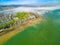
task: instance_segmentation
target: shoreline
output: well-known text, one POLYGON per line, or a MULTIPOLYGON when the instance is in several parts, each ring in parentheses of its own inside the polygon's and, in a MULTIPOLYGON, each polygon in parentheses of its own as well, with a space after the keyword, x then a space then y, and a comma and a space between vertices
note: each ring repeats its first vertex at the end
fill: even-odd
POLYGON ((24 29, 32 25, 36 24, 42 20, 38 18, 36 19, 30 20, 28 23, 24 24, 18 28, 17 26, 18 29, 16 29, 4 35, 0 36, 0 45, 12 37, 18 33, 24 31, 24 29))

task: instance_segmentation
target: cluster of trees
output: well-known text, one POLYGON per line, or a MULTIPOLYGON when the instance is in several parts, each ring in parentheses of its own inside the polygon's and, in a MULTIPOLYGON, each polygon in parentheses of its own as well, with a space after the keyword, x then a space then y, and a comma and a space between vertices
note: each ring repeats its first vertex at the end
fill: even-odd
POLYGON ((2 12, 0 14, 0 30, 3 29, 11 27, 9 26, 12 25, 14 21, 13 18, 13 14, 10 12, 4 12, 6 13, 2 12))
POLYGON ((16 22, 13 20, 11 20, 5 23, 0 24, 0 29, 4 29, 8 28, 14 24, 16 22))
POLYGON ((33 18, 35 18, 35 14, 33 14, 29 12, 17 12, 15 16, 14 17, 15 22, 16 20, 15 24, 18 25, 28 21, 33 18))
MULTIPOLYGON (((15 25, 19 25, 22 24, 22 23, 27 21, 32 18, 35 18, 35 15, 31 13, 25 12, 18 12, 14 15, 15 16, 11 15, 6 16, 8 17, 10 17, 5 20, 9 20, 6 22, 5 22, 2 20, 4 23, 0 23, 0 29, 5 29, 15 25)), ((5 15, 5 19, 6 18, 6 17, 5 15)))

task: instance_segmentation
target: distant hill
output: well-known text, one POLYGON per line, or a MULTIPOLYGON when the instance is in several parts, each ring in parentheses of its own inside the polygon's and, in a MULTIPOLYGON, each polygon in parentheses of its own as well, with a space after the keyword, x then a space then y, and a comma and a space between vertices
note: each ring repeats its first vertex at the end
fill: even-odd
POLYGON ((0 5, 0 10, 8 9, 15 8, 20 6, 22 5, 0 5))

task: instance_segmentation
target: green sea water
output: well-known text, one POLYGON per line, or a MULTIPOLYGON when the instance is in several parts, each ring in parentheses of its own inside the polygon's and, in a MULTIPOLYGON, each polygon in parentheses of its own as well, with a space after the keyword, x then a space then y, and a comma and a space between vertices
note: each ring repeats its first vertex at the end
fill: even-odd
MULTIPOLYGON (((41 22, 38 24, 33 25, 28 27, 25 29, 24 30, 24 31, 17 34, 13 37, 3 44, 4 45, 60 45, 60 19, 59 15, 55 15, 54 17, 51 13, 51 15, 47 15, 46 20, 46 21, 41 22), (57 16, 57 17, 56 18, 56 16, 57 16)), ((55 14, 55 13, 54 12, 54 14, 55 14)))

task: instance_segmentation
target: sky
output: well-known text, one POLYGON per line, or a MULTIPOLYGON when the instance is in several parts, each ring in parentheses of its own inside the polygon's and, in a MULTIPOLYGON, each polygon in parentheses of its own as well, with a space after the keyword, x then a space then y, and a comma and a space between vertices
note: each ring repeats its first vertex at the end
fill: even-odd
POLYGON ((30 5, 37 4, 59 4, 60 2, 60 0, 0 0, 0 5, 5 5, 18 4, 32 4, 30 5))

